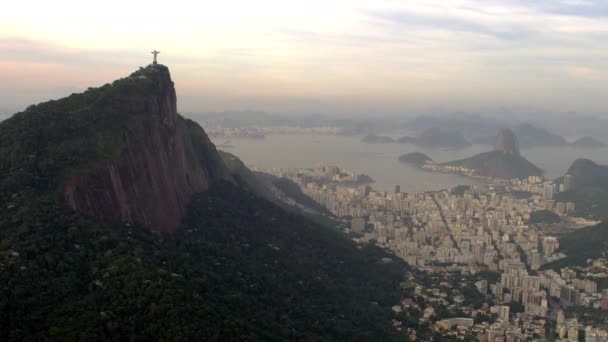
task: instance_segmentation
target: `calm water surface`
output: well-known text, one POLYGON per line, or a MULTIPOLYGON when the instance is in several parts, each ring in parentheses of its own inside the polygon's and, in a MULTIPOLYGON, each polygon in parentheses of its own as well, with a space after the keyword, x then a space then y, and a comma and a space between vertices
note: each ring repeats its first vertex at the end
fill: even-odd
MULTIPOLYGON (((311 167, 320 164, 331 164, 371 176, 376 182, 372 187, 384 191, 393 191, 396 184, 400 184, 402 192, 416 192, 441 189, 462 184, 472 184, 472 179, 456 175, 424 172, 399 162, 398 157, 403 154, 417 151, 425 153, 436 161, 441 162, 469 157, 481 152, 489 151, 492 146, 476 145, 460 150, 423 149, 409 144, 366 144, 361 142, 361 137, 301 135, 269 135, 264 140, 242 139, 230 139, 232 147, 225 150, 238 156, 249 166, 255 166, 260 168, 281 167, 311 167)), ((583 157, 591 159, 601 164, 608 164, 608 148, 596 149, 582 149, 546 147, 521 150, 523 155, 545 171, 545 177, 552 178, 562 176, 576 158, 583 157)), ((226 139, 217 139, 213 142, 222 144, 226 139)))

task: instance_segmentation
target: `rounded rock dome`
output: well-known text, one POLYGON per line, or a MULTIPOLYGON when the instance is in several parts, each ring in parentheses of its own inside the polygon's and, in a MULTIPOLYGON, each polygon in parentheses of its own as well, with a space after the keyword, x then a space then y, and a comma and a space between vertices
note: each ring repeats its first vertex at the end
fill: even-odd
POLYGON ((496 139, 495 148, 496 151, 501 151, 508 154, 518 155, 520 154, 519 147, 515 134, 509 129, 502 129, 499 133, 496 139))

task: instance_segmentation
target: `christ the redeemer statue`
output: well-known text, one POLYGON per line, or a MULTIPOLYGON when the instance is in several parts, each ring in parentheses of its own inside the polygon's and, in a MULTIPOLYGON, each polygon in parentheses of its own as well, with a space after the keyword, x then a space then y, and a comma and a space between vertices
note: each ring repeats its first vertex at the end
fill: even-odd
POLYGON ((151 53, 154 55, 153 64, 157 64, 157 56, 160 52, 156 50, 152 51, 151 53))

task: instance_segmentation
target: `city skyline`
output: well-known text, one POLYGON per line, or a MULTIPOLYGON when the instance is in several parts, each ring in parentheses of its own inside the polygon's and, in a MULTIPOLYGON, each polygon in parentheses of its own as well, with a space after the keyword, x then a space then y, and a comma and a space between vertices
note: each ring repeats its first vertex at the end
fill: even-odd
POLYGON ((160 49, 159 62, 170 66, 180 94, 180 110, 188 112, 251 109, 285 113, 308 112, 347 114, 415 113, 436 108, 448 108, 455 111, 482 111, 502 107, 535 109, 558 113, 575 112, 584 115, 604 115, 603 89, 608 85, 608 20, 608 6, 600 1, 537 1, 533 3, 519 0, 493 1, 346 1, 293 3, 280 1, 176 2, 107 2, 92 12, 76 2, 66 0, 49 3, 21 2, 8 4, 0 15, 0 71, 5 77, 0 93, 0 108, 22 109, 27 105, 81 91, 92 84, 100 85, 108 78, 123 77, 135 68, 151 62, 150 50, 160 49))

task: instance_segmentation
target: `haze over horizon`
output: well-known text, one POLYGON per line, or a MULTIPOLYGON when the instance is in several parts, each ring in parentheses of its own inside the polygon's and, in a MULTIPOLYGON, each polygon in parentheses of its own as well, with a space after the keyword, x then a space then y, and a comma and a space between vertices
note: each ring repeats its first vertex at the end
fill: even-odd
POLYGON ((121 1, 9 1, 0 10, 0 308, 0 341, 301 341, 608 341, 608 36, 608 0, 328 0, 121 1))
POLYGON ((159 62, 170 67, 178 90, 180 110, 190 112, 248 109, 287 113, 296 112, 372 114, 413 113, 441 108, 450 111, 483 112, 494 108, 551 113, 574 113, 606 117, 604 92, 608 85, 608 4, 602 1, 568 0, 530 2, 521 0, 395 1, 345 1, 293 3, 284 1, 166 2, 104 2, 93 12, 80 2, 61 0, 47 3, 24 1, 5 4, 0 16, 0 72, 4 77, 0 90, 0 108, 21 109, 30 104, 64 96, 125 75, 151 61, 150 50, 160 49, 159 62))

